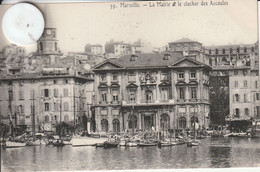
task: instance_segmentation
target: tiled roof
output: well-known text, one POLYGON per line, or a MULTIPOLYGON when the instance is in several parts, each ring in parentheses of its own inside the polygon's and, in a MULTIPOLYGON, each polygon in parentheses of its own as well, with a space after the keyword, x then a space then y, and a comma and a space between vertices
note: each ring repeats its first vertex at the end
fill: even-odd
POLYGON ((171 55, 168 60, 164 60, 164 54, 162 53, 149 53, 145 54, 137 54, 137 58, 134 62, 130 60, 132 55, 125 55, 115 59, 109 59, 109 61, 114 62, 121 65, 125 67, 131 68, 138 67, 166 67, 175 62, 176 62, 181 59, 184 58, 182 54, 176 53, 166 53, 171 55))

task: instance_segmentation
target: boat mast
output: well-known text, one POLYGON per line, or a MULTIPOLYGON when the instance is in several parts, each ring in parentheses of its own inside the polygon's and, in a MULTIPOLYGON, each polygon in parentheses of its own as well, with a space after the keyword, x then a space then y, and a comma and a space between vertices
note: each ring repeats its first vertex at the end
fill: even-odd
POLYGON ((61 131, 62 127, 61 129, 62 125, 61 121, 62 117, 62 97, 60 94, 60 124, 59 137, 61 140, 61 131))
POLYGON ((173 111, 174 122, 173 120, 173 128, 174 136, 174 140, 176 140, 176 136, 175 125, 175 118, 174 107, 172 111, 173 111))
POLYGON ((9 130, 11 131, 9 131, 12 137, 14 137, 13 125, 12 116, 11 100, 12 98, 12 90, 10 89, 12 89, 10 85, 8 92, 9 93, 8 100, 8 107, 9 111, 10 123, 10 129, 9 130))
POLYGON ((75 101, 76 101, 75 98, 75 87, 76 81, 75 79, 75 83, 73 87, 73 107, 74 121, 74 135, 76 135, 76 112, 75 107, 76 109, 75 104, 76 104, 75 101))
POLYGON ((33 91, 32 106, 32 127, 33 141, 35 141, 35 109, 34 100, 35 100, 34 93, 34 89, 33 91))
POLYGON ((196 140, 196 133, 195 120, 195 104, 194 107, 194 114, 193 118, 194 126, 194 140, 196 140))
POLYGON ((135 128, 134 121, 134 106, 133 104, 132 111, 131 119, 132 121, 132 136, 134 136, 134 126, 135 128))

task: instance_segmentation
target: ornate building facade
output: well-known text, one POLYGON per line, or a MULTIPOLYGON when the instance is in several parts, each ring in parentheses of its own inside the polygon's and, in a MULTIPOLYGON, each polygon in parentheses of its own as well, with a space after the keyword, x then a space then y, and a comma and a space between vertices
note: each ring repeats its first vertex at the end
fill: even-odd
POLYGON ((155 129, 157 131, 172 129, 180 130, 191 129, 194 121, 200 129, 209 127, 209 74, 211 67, 206 64, 196 60, 191 56, 180 53, 174 53, 167 51, 162 53, 152 54, 125 55, 117 59, 109 59, 93 67, 95 75, 94 81, 95 97, 95 104, 94 102, 96 126, 97 130, 105 132, 110 131, 117 132, 125 130, 138 130, 143 131, 155 129))

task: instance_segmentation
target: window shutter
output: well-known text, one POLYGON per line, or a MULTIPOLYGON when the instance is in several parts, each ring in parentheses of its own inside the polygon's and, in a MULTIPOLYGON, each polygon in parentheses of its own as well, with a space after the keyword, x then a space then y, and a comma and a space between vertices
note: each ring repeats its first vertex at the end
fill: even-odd
POLYGON ((51 103, 49 103, 49 110, 50 112, 52 108, 51 107, 51 103))

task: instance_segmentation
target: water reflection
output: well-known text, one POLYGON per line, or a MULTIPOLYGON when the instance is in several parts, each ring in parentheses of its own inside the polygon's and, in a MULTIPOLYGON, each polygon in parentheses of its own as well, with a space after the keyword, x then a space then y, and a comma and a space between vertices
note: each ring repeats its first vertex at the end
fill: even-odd
POLYGON ((237 167, 246 167, 250 166, 255 167, 260 165, 260 147, 259 140, 255 139, 225 138, 217 139, 205 138, 200 146, 190 148, 185 145, 181 145, 172 147, 164 147, 160 149, 156 147, 147 147, 143 148, 133 147, 134 148, 123 147, 111 149, 107 149, 91 147, 75 147, 67 146, 58 148, 52 146, 30 147, 11 149, 6 149, 2 151, 2 164, 4 171, 21 171, 28 170, 33 171, 42 170, 46 171, 51 170, 104 170, 131 169, 150 169, 189 168, 198 168, 237 167))

